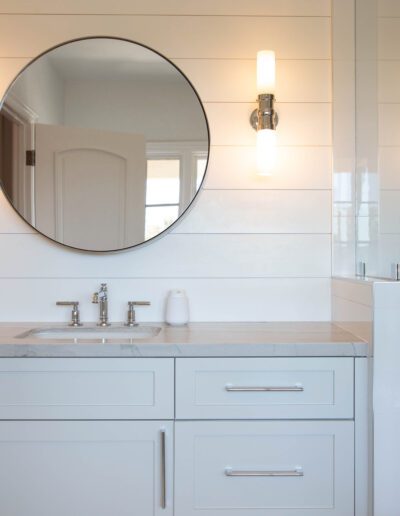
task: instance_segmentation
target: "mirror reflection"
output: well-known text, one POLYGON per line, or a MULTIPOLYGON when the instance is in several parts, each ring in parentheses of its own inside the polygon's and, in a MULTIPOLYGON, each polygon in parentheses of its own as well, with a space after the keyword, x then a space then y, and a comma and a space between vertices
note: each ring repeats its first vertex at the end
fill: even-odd
POLYGON ((141 45, 124 40, 109 38, 90 38, 67 43, 44 54, 31 63, 16 79, 3 99, 0 115, 0 180, 4 193, 17 211, 26 221, 46 236, 65 245, 91 251, 117 250, 138 245, 162 233, 181 216, 191 203, 200 187, 207 165, 209 140, 207 123, 201 103, 191 84, 177 68, 157 53, 141 45))

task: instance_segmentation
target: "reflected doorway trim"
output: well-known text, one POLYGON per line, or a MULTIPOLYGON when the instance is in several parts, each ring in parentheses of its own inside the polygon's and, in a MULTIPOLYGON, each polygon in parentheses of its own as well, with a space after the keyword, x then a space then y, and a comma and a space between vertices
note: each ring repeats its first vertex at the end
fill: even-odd
POLYGON ((35 151, 35 124, 38 118, 37 113, 11 95, 7 98, 7 102, 2 106, 2 110, 10 120, 14 123, 17 128, 18 134, 18 167, 24 172, 19 174, 17 178, 22 178, 17 185, 18 205, 22 207, 24 218, 28 220, 32 226, 35 224, 35 193, 34 185, 35 179, 34 166, 30 166, 26 164, 26 151, 35 151))

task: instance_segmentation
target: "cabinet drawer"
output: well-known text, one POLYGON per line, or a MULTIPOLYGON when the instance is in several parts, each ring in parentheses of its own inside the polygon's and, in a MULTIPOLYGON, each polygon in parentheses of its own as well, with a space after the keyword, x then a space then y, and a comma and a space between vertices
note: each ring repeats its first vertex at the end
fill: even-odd
POLYGON ((175 516, 232 516, 248 516, 252 515, 275 516, 354 516, 354 464, 353 460, 354 438, 352 421, 278 422, 180 422, 175 425, 176 440, 175 485, 179 486, 175 496, 175 516))
POLYGON ((176 409, 177 419, 353 419, 353 358, 245 358, 199 359, 178 359, 176 366, 176 409))
POLYGON ((67 359, 0 359, 0 419, 174 419, 174 359, 148 359, 144 358, 134 359, 92 359, 75 358, 67 359))

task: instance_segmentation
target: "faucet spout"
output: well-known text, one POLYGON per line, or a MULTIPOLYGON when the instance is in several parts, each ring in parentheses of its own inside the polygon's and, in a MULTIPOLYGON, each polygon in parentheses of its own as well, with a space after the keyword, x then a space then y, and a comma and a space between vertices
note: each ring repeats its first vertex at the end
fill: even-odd
POLYGON ((110 323, 108 321, 108 291, 106 283, 102 283, 100 287, 99 291, 94 293, 92 299, 92 303, 99 304, 99 319, 98 326, 105 327, 110 326, 110 323))

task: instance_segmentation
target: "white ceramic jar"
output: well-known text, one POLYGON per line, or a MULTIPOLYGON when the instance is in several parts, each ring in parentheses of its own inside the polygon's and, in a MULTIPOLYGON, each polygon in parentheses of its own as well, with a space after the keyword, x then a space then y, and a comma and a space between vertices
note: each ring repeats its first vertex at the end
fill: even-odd
POLYGON ((165 319, 168 324, 175 326, 179 326, 187 324, 189 321, 189 304, 187 296, 185 291, 180 289, 170 291, 167 297, 165 319))

